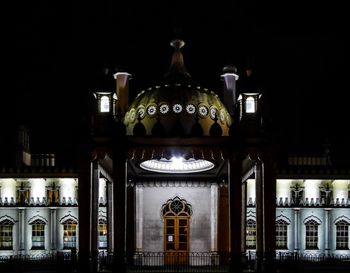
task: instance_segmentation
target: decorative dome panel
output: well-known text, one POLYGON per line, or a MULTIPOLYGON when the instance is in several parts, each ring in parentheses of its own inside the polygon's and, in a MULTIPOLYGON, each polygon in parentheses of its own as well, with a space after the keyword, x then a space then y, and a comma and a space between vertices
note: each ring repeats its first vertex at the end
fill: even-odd
POLYGON ((226 108, 216 93, 205 88, 199 87, 192 79, 184 65, 183 57, 180 49, 185 43, 180 40, 174 40, 171 43, 175 50, 172 57, 171 65, 162 85, 149 88, 140 92, 130 106, 125 116, 124 121, 129 135, 180 136, 227 136, 229 133, 229 128, 231 124, 231 117, 226 108))

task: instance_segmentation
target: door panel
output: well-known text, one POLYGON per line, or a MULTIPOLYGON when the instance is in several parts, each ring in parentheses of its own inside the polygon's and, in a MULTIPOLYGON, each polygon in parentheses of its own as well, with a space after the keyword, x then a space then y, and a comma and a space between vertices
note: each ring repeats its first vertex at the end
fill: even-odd
POLYGON ((165 264, 188 264, 188 257, 189 225, 189 217, 169 217, 164 220, 165 226, 165 264))

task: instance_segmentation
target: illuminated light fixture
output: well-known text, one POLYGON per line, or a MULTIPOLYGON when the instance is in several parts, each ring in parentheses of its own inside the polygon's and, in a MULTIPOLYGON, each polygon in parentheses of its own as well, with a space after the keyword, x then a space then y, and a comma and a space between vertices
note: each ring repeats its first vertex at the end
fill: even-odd
POLYGON ((187 160, 182 157, 172 157, 170 160, 165 158, 148 160, 141 163, 140 166, 142 169, 154 172, 165 173, 196 173, 206 171, 211 169, 215 166, 212 162, 205 160, 192 158, 187 160))

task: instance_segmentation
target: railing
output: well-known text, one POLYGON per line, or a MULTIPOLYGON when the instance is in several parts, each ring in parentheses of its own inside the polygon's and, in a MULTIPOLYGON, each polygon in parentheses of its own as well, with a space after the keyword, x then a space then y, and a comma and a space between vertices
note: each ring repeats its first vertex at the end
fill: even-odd
MULTIPOLYGON (((206 252, 135 252, 127 255, 126 260, 126 264, 128 272, 228 272, 228 253, 206 252)), ((114 257, 103 254, 100 254, 99 259, 100 269, 110 269, 114 266, 114 257)))

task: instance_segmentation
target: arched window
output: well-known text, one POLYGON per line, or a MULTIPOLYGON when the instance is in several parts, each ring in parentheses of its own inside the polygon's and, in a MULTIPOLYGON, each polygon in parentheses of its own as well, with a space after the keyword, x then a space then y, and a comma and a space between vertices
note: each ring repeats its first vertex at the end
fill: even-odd
POLYGON ((281 219, 280 218, 277 222, 276 220, 276 249, 287 249, 288 235, 287 231, 288 227, 288 223, 285 221, 281 219))
POLYGON ((0 250, 12 250, 13 248, 13 228, 14 222, 7 219, 5 219, 0 222, 0 250))
POLYGON ((248 219, 246 223, 246 248, 249 249, 256 249, 256 222, 252 219, 248 219))
POLYGON ((103 112, 109 112, 110 110, 110 100, 108 96, 102 96, 100 102, 100 111, 103 112))
POLYGON ((164 248, 166 252, 168 251, 189 252, 189 241, 190 229, 189 220, 192 214, 192 206, 183 199, 178 198, 180 197, 176 197, 167 201, 162 207, 162 215, 164 219, 164 248))
POLYGON ((245 103, 245 112, 248 113, 255 113, 256 109, 255 108, 255 101, 253 97, 247 97, 245 103))
POLYGON ((76 248, 76 239, 77 223, 75 220, 71 219, 68 219, 62 223, 63 225, 63 232, 64 230, 63 237, 63 245, 64 249, 67 249, 76 248))
POLYGON ((32 249, 45 249, 45 222, 42 220, 38 219, 31 222, 32 230, 32 249))
POLYGON ((349 223, 344 220, 341 220, 336 223, 336 249, 339 250, 348 250, 349 248, 349 223))
POLYGON ((306 244, 305 248, 308 249, 318 249, 318 230, 319 222, 318 224, 315 220, 311 219, 305 223, 306 234, 304 235, 306 236, 305 239, 306 244))
POLYGON ((107 220, 103 218, 100 218, 99 221, 99 248, 107 248, 107 220))

